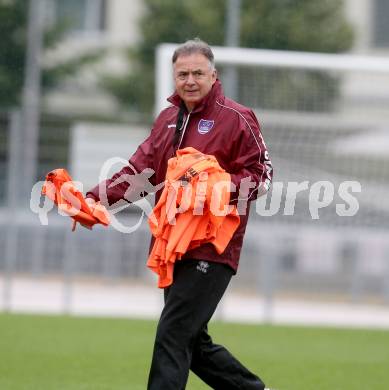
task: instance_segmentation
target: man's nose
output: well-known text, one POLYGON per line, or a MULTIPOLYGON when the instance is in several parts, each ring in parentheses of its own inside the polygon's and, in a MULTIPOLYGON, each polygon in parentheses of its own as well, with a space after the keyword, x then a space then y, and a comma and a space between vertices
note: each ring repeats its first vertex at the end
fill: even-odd
POLYGON ((192 73, 189 73, 188 75, 187 82, 186 80, 187 84, 193 84, 195 83, 195 79, 192 73))

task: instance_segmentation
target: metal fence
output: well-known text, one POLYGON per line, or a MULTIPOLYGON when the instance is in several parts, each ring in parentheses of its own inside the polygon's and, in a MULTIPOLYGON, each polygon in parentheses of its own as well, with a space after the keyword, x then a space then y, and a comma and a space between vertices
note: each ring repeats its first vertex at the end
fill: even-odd
MULTIPOLYGON (((294 111, 282 101, 283 106, 269 108, 279 95, 273 90, 273 98, 257 110, 275 169, 274 183, 270 195, 253 203, 237 277, 233 278, 231 292, 259 298, 262 306, 257 308, 270 321, 272 309, 278 300, 296 299, 318 302, 323 301, 385 306, 389 304, 389 209, 387 198, 389 183, 388 154, 385 148, 388 144, 387 111, 389 96, 386 86, 387 72, 349 69, 337 59, 336 78, 332 68, 309 95, 314 101, 306 104, 306 94, 301 92, 299 107, 310 107, 306 110, 294 111), (340 193, 341 186, 350 181, 359 183, 361 189, 351 194, 358 208, 354 214, 346 217, 338 217, 339 206, 346 212, 353 202, 340 193), (321 105, 323 93, 326 97, 336 90, 335 104, 321 105), (326 192, 335 191, 332 202, 326 202, 326 192), (313 202, 320 217, 316 218, 311 208, 313 202), (278 208, 274 213, 271 206, 278 201, 278 208), (378 88, 365 89, 370 83, 378 88), (311 198, 315 188, 317 197, 311 198), (291 191, 291 181, 296 188, 291 191)), ((48 226, 42 225, 37 214, 30 210, 30 193, 24 193, 19 178, 22 143, 20 119, 17 112, 0 116, 0 266, 2 308, 13 311, 15 282, 23 277, 39 282, 50 279, 58 281, 62 287, 61 297, 56 304, 59 312, 71 312, 76 283, 92 281, 104 286, 133 285, 155 286, 155 280, 146 265, 150 234, 145 220, 135 232, 126 235, 113 229, 97 228, 92 231, 80 229, 72 234, 69 220, 50 211, 48 226)), ((88 160, 95 154, 116 156, 121 142, 112 139, 112 124, 99 124, 99 134, 106 137, 94 142, 92 137, 75 136, 75 129, 86 129, 68 118, 42 116, 39 136, 37 180, 42 180, 47 172, 58 167, 85 167, 86 161, 73 162, 75 155, 83 156, 82 150, 74 154, 75 143, 86 142, 89 148, 88 160)), ((257 83, 243 80, 240 96, 253 98, 260 107, 269 86, 267 75, 273 73, 268 71, 256 73, 257 83), (260 93, 255 88, 266 89, 260 93)), ((287 68, 282 76, 287 80, 285 91, 291 94, 290 84, 298 80, 317 80, 297 69, 287 68)), ((134 226, 142 216, 134 206, 120 216, 126 226, 134 226)), ((128 158, 134 145, 127 141, 122 150, 128 148, 128 158)), ((140 129, 133 138, 140 138, 140 129)), ((326 70, 319 63, 321 73, 326 70)), ((282 75, 277 69, 276 76, 282 75)))

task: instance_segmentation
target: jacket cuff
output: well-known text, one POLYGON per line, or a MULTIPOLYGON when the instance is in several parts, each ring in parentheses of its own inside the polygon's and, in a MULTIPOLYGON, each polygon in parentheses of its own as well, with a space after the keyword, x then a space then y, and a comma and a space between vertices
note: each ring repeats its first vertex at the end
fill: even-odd
POLYGON ((89 192, 91 191, 87 192, 85 198, 90 198, 96 201, 96 202, 99 201, 98 197, 97 197, 92 193, 94 192, 89 192))

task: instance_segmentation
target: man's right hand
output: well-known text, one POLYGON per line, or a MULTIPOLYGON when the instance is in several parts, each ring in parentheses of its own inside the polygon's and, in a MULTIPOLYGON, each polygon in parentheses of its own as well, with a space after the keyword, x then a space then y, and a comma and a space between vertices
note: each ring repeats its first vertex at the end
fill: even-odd
MULTIPOLYGON (((85 198, 85 201, 89 207, 93 207, 96 203, 96 201, 92 198, 85 198)), ((83 224, 80 222, 78 222, 79 224, 85 228, 89 230, 92 230, 92 227, 88 225, 83 224)), ((76 226, 77 222, 75 221, 74 221, 72 229, 72 231, 75 231, 76 226)))
POLYGON ((96 201, 92 198, 85 198, 85 202, 89 205, 87 206, 92 206, 96 204, 96 201))

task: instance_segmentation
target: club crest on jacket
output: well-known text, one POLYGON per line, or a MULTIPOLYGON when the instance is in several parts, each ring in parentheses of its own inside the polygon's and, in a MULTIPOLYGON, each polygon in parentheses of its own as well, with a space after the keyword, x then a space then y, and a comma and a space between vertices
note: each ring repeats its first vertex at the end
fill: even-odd
POLYGON ((213 128, 214 124, 214 120, 209 120, 201 119, 198 124, 198 132, 201 134, 205 134, 207 133, 213 128))

